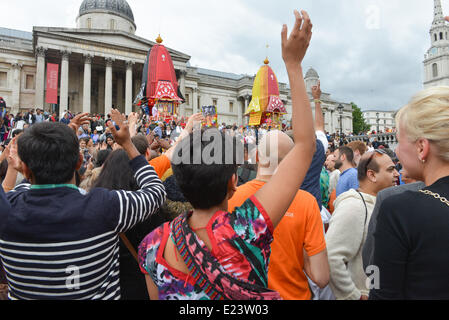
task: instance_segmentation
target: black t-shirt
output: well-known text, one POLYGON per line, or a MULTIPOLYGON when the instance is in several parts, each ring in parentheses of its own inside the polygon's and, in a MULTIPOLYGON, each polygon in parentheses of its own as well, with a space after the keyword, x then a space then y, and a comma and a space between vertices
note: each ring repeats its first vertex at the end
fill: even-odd
MULTIPOLYGON (((449 206, 434 197, 418 192, 408 191, 396 196, 392 196, 385 200, 381 206, 376 229, 374 233, 374 252, 373 265, 379 269, 379 287, 370 291, 370 299, 401 300, 449 300, 449 206)), ((426 189, 449 199, 449 177, 445 177, 426 189)))

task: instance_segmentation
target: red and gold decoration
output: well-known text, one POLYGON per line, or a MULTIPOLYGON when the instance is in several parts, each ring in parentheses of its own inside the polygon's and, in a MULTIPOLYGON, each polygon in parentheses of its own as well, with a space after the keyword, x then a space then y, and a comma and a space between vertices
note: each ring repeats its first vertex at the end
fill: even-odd
POLYGON ((252 99, 245 114, 250 117, 249 122, 249 126, 257 126, 265 124, 273 128, 280 129, 281 127, 281 116, 287 113, 284 104, 279 96, 279 87, 276 75, 275 74, 269 65, 268 57, 264 62, 264 66, 260 68, 256 76, 253 87, 252 99))
POLYGON ((162 45, 163 40, 159 35, 156 40, 157 44, 152 47, 149 51, 146 62, 144 67, 141 91, 136 99, 136 104, 141 107, 147 114, 151 115, 153 120, 169 122, 177 119, 179 105, 184 102, 181 96, 173 63, 170 55, 166 47, 162 45))

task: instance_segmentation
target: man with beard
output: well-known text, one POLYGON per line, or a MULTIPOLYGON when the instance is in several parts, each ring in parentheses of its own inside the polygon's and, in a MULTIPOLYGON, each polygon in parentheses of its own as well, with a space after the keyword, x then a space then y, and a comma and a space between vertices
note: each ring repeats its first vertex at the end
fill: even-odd
POLYGON ((352 149, 348 147, 341 147, 335 151, 335 155, 336 159, 335 166, 336 169, 340 170, 341 174, 336 188, 336 196, 337 198, 343 193, 351 189, 357 189, 359 186, 359 182, 357 178, 357 169, 355 168, 353 163, 354 159, 354 153, 352 149))

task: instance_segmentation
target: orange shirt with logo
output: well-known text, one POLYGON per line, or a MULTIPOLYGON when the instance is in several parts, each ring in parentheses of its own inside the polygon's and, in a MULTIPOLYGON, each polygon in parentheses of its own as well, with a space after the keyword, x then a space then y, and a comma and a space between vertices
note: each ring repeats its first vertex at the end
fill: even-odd
MULTIPOLYGON (((313 256, 320 253, 326 249, 326 245, 320 212, 316 200, 310 193, 299 190, 287 212, 275 230, 274 235, 274 240, 271 246, 271 254, 268 275, 269 288, 280 293, 283 299, 288 300, 310 300, 312 296, 309 287, 307 278, 303 270, 304 264, 304 260, 303 249, 307 252, 308 256, 313 256)), ((237 207, 241 206, 244 202, 264 186, 265 182, 254 180, 239 187, 233 197, 228 201, 228 211, 231 212, 237 207)))

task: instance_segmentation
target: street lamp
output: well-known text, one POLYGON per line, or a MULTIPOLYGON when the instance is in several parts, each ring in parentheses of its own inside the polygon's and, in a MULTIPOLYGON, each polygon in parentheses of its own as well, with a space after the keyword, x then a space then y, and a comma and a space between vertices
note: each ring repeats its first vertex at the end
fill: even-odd
POLYGON ((340 133, 342 136, 343 132, 342 123, 342 119, 344 107, 342 104, 339 104, 339 106, 337 108, 339 112, 340 116, 340 133))

